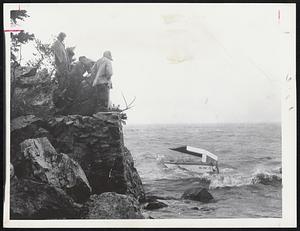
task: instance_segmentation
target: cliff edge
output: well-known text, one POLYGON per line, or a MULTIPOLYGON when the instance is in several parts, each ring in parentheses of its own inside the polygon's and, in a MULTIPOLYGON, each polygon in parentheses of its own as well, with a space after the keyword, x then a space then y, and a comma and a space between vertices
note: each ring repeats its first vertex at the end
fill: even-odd
POLYGON ((11 219, 33 219, 104 218, 116 219, 127 218, 143 218, 140 209, 140 202, 145 199, 144 189, 130 152, 125 146, 123 136, 123 117, 117 112, 98 113, 91 115, 56 115, 53 106, 52 97, 54 85, 41 72, 31 77, 19 75, 19 85, 15 86, 16 97, 12 100, 11 141, 10 153, 11 157, 10 214, 11 219), (118 206, 121 201, 123 206, 118 206))

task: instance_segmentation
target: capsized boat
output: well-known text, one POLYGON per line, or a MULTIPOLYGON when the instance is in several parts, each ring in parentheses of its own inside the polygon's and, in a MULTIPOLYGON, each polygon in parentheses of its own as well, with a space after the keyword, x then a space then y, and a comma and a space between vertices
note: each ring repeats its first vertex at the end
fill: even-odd
POLYGON ((171 168, 176 167, 181 169, 199 173, 219 173, 218 164, 218 157, 215 155, 206 150, 189 146, 180 146, 182 147, 174 148, 170 148, 170 151, 171 150, 191 155, 196 156, 201 158, 198 162, 194 162, 188 161, 190 162, 182 161, 165 161, 163 162, 166 167, 171 168))

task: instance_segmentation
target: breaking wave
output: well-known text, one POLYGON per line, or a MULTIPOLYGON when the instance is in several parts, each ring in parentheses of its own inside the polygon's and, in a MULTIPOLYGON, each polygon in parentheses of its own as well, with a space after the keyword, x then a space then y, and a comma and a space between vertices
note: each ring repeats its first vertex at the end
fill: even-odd
POLYGON ((281 174, 277 173, 273 171, 261 170, 257 170, 252 174, 247 176, 247 175, 234 174, 230 174, 208 175, 204 177, 208 179, 209 179, 210 183, 209 187, 210 189, 214 189, 228 187, 237 187, 249 185, 254 185, 259 184, 263 185, 280 186, 282 185, 282 179, 281 174))

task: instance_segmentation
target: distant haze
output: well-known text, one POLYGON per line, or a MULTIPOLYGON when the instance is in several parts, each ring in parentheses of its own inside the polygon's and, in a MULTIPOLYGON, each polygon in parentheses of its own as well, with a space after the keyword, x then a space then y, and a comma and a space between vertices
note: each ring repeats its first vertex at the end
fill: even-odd
MULTIPOLYGON (((21 8, 26 10, 30 16, 21 24, 24 29, 43 41, 48 42, 61 31, 67 33, 66 46, 76 46, 75 52, 77 57, 84 55, 94 60, 100 58, 104 50, 111 50, 114 59, 113 64, 114 75, 112 76, 113 86, 111 93, 112 102, 124 106, 121 91, 129 102, 136 95, 135 107, 127 111, 129 124, 142 123, 216 123, 239 122, 281 122, 281 86, 287 74, 293 74, 291 46, 295 41, 295 6, 286 4, 186 4, 182 5, 150 4, 20 4, 21 8)), ((29 58, 31 51, 24 48, 24 51, 29 58)))

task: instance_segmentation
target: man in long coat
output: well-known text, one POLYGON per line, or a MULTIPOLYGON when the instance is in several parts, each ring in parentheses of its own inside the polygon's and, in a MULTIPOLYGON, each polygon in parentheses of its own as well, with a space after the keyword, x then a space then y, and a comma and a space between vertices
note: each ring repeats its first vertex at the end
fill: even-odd
POLYGON ((102 58, 97 61, 92 68, 91 76, 95 76, 93 83, 93 87, 95 88, 96 106, 96 112, 103 111, 108 111, 109 101, 109 92, 112 87, 111 79, 112 73, 113 75, 112 67, 112 63, 111 61, 113 60, 110 51, 105 51, 102 58))
POLYGON ((56 76, 59 84, 59 86, 62 90, 65 86, 67 81, 67 75, 69 68, 69 59, 66 51, 65 46, 63 42, 66 36, 66 34, 62 32, 58 35, 58 36, 52 47, 55 57, 56 72, 56 76))

